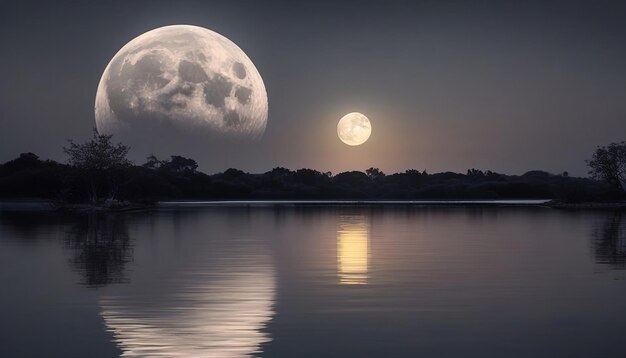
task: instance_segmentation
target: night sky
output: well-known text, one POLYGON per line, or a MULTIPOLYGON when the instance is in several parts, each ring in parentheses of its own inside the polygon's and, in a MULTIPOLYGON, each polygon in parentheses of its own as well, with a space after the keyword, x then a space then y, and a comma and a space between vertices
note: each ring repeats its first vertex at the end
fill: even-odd
MULTIPOLYGON (((246 52, 262 75, 269 98, 269 118, 263 139, 249 143, 167 143, 153 151, 159 156, 180 154, 197 159, 201 170, 212 173, 232 167, 259 173, 280 165, 293 169, 307 167, 325 171, 363 170, 374 165, 389 173, 412 168, 430 171, 464 171, 471 167, 515 174, 535 169, 586 176, 585 162, 596 146, 626 139, 626 2, 506 2, 467 1, 345 2, 193 1, 40 2, 17 1, 0 5, 0 69, 0 163, 31 151, 43 158, 66 160, 61 149, 67 139, 86 140, 94 126, 94 100, 99 79, 111 58, 127 42, 146 31, 166 25, 188 24, 206 27, 229 38, 246 52), (348 147, 337 138, 336 123, 346 112, 360 111, 370 118, 373 130, 369 141, 358 147, 348 147)), ((131 158, 140 165, 148 154, 131 150, 131 158)))

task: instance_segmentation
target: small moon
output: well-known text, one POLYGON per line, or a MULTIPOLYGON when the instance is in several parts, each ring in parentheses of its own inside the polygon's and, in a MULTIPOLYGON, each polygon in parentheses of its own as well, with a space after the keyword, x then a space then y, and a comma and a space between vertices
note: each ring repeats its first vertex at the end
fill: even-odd
POLYGON ((340 139, 346 144, 352 146, 360 145, 367 141, 371 134, 371 125, 369 119, 363 114, 356 112, 352 112, 341 118, 337 126, 337 132, 340 139))
MULTIPOLYGON (((190 133, 198 132, 247 138, 260 138, 265 130, 268 113, 267 93, 262 78, 253 63, 241 49, 226 37, 202 27, 187 25, 172 25, 151 30, 135 38, 122 47, 111 60, 101 76, 95 102, 96 127, 100 133, 113 134, 120 132, 141 133, 154 129, 171 128, 190 133)), ((166 137, 171 135, 165 130, 166 137)))

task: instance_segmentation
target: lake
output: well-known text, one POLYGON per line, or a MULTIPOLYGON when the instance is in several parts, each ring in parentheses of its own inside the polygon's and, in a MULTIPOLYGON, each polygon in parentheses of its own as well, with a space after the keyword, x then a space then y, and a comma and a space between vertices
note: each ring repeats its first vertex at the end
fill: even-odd
POLYGON ((561 211, 538 206, 305 205, 199 205, 166 205, 152 212, 105 214, 61 214, 31 207, 3 206, 0 211, 0 357, 469 357, 624 357, 623 339, 626 325, 626 214, 608 211, 561 211))

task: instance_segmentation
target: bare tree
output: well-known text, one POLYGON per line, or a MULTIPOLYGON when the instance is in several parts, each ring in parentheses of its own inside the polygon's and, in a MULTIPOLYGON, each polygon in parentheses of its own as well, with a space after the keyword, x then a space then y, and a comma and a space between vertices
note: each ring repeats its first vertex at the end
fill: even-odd
POLYGON ((617 189, 623 192, 624 190, 624 184, 626 181, 626 142, 619 143, 612 143, 607 146, 599 146, 593 154, 592 159, 587 161, 588 166, 590 167, 589 174, 596 179, 605 181, 617 189))
POLYGON ((98 201, 98 193, 105 189, 109 199, 115 199, 119 186, 121 172, 132 163, 126 158, 129 148, 121 143, 113 144, 111 140, 113 135, 99 134, 94 127, 92 139, 87 142, 82 144, 78 144, 69 139, 69 146, 63 148, 64 152, 69 156, 68 163, 72 166, 81 171, 81 174, 86 182, 90 202, 95 203, 98 201))

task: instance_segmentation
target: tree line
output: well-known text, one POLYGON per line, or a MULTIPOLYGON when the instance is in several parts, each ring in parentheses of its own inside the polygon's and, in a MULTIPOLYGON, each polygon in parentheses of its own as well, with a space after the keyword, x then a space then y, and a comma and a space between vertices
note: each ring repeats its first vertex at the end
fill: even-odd
POLYGON ((262 174, 252 174, 233 168, 211 175, 200 172, 195 160, 174 154, 168 159, 160 159, 151 154, 142 165, 136 165, 127 159, 129 147, 120 143, 114 143, 110 135, 99 134, 94 130, 92 138, 84 143, 69 142, 64 151, 68 157, 67 164, 43 159, 32 153, 23 153, 17 158, 0 165, 0 198, 38 198, 70 203, 98 203, 123 201, 150 202, 161 200, 194 199, 202 200, 245 199, 287 200, 310 199, 395 199, 400 200, 423 199, 531 199, 536 198, 555 199, 568 202, 589 201, 614 201, 623 199, 626 176, 626 143, 615 143, 597 148, 588 162, 591 178, 570 177, 567 173, 553 174, 542 171, 530 171, 522 175, 508 175, 471 168, 464 174, 451 172, 433 173, 412 169, 400 173, 386 174, 376 167, 363 171, 351 171, 334 174, 305 168, 296 170, 278 167, 262 174))

